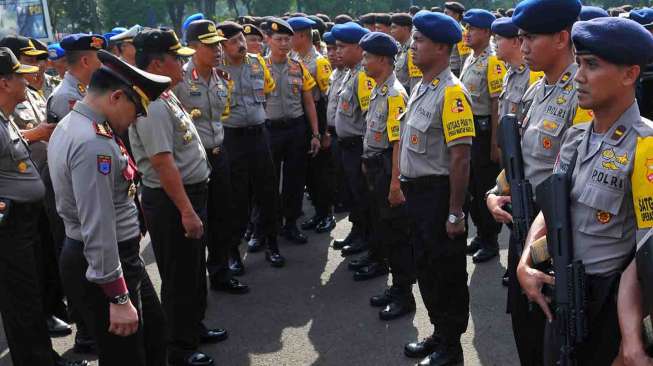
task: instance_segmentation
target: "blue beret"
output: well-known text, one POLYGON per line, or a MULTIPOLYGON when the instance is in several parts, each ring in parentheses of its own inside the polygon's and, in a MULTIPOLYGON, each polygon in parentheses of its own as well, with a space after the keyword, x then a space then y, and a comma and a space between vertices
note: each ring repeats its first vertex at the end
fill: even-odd
POLYGON ((478 28, 486 29, 490 29, 493 23, 496 18, 492 13, 486 10, 482 9, 471 9, 466 11, 463 17, 463 21, 471 26, 478 28))
POLYGON ((517 5, 512 16, 513 23, 523 30, 530 33, 549 34, 558 32, 573 24, 578 18, 581 8, 581 4, 579 0, 524 0, 517 5))
POLYGON ((431 12, 426 10, 420 10, 413 18, 413 26, 421 33, 434 42, 454 45, 462 40, 462 29, 459 23, 451 17, 442 13, 431 12))
POLYGON ((119 34, 127 31, 128 29, 125 27, 115 27, 110 31, 113 33, 119 34))
POLYGON ((197 20, 201 20, 205 19, 205 17, 203 13, 196 13, 187 17, 184 21, 182 25, 182 31, 185 31, 188 27, 190 23, 197 20))
POLYGON ((518 32, 519 28, 513 23, 511 17, 503 17, 495 20, 492 24, 491 28, 492 32, 502 37, 509 38, 513 38, 518 36, 518 32))
POLYGON ((357 44, 364 35, 370 32, 370 31, 356 23, 352 22, 348 22, 343 24, 338 24, 333 27, 331 31, 332 34, 335 39, 345 43, 353 44, 357 44))
POLYGON ((649 8, 644 8, 636 10, 630 12, 629 18, 634 21, 644 26, 648 26, 653 24, 653 9, 649 8))
POLYGON ((330 32, 326 32, 325 34, 324 32, 323 38, 324 42, 329 45, 334 45, 336 44, 336 40, 332 33, 330 32))
POLYGON ((115 32, 111 31, 113 32, 108 32, 104 34, 103 35, 107 44, 109 44, 111 37, 116 36, 114 35, 120 34, 115 32))
POLYGON ((292 17, 287 20, 288 24, 292 27, 293 31, 300 31, 305 29, 309 29, 318 24, 314 21, 308 18, 304 17, 292 17))
POLYGON ((79 33, 66 36, 66 37, 61 40, 60 45, 65 51, 78 51, 95 50, 95 51, 106 48, 107 43, 104 37, 100 35, 94 34, 89 34, 79 33))
POLYGON ((53 61, 55 61, 65 57, 65 50, 61 47, 59 43, 54 43, 49 45, 48 46, 48 58, 53 61))
POLYGON ((571 35, 577 54, 593 54, 609 62, 620 65, 642 65, 647 64, 653 60, 653 35, 640 24, 629 19, 613 17, 594 18, 589 21, 580 21, 574 24, 571 35))
POLYGON ((370 32, 361 38, 359 44, 364 51, 377 55, 393 57, 397 54, 399 50, 397 45, 397 41, 393 38, 385 33, 379 32, 370 32))
POLYGON ((607 11, 602 8, 594 6, 582 6, 581 11, 579 16, 580 20, 585 21, 601 17, 609 17, 609 15, 607 11))

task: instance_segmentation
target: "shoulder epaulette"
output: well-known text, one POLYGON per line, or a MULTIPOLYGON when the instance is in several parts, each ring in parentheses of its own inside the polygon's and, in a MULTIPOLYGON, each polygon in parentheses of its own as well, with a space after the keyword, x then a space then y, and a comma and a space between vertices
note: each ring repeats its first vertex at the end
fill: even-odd
POLYGON ((106 122, 99 123, 95 122, 93 122, 93 126, 97 135, 102 136, 108 138, 113 138, 113 133, 110 127, 111 126, 108 126, 106 122))

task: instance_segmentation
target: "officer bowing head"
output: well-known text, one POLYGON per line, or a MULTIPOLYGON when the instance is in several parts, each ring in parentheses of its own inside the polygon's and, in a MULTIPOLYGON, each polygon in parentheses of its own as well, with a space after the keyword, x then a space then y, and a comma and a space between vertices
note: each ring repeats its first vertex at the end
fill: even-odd
POLYGON ((366 34, 370 31, 353 22, 349 22, 344 24, 339 24, 334 27, 331 32, 336 40, 337 52, 344 65, 348 67, 355 67, 361 60, 363 51, 358 42, 366 34))
POLYGON ((109 52, 102 50, 97 53, 102 66, 92 75, 88 95, 84 98, 85 103, 107 117, 108 122, 112 129, 120 134, 125 133, 130 124, 139 117, 147 115, 147 109, 150 102, 158 98, 160 94, 170 86, 170 78, 149 73, 141 70, 123 61, 109 52))
POLYGON ((25 89, 27 85, 24 75, 31 74, 38 72, 38 67, 34 66, 24 65, 20 63, 12 51, 6 47, 0 47, 0 109, 7 117, 12 113, 16 105, 26 100, 25 89))
POLYGON ((177 84, 183 79, 182 70, 181 58, 191 56, 196 52, 192 49, 182 46, 173 29, 160 29, 148 29, 144 30, 135 37, 134 42, 136 49, 136 61, 138 68, 142 69, 154 74, 166 76, 171 79, 171 87, 177 84))
POLYGON ((363 57, 362 64, 368 76, 375 79, 389 67, 394 69, 394 60, 396 55, 399 51, 396 40, 387 34, 379 32, 371 32, 362 37, 359 43, 360 46, 363 50, 363 57))

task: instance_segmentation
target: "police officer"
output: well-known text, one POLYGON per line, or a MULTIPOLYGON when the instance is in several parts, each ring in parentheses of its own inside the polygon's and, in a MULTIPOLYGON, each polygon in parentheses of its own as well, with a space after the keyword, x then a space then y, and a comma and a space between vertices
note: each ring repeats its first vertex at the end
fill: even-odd
MULTIPOLYGON (((553 172, 566 174, 570 181, 570 212, 574 258, 584 263, 585 271, 586 304, 585 312, 588 329, 587 336, 574 350, 572 355, 576 364, 609 365, 619 352, 619 321, 617 317, 617 295, 620 278, 629 281, 634 280, 632 272, 622 273, 632 261, 632 254, 636 248, 636 238, 653 225, 648 206, 640 204, 651 200, 649 159, 653 150, 653 128, 650 121, 641 117, 635 98, 635 88, 641 67, 653 59, 653 37, 640 25, 627 19, 603 17, 574 23, 571 35, 576 51, 576 60, 579 66, 574 78, 578 85, 578 103, 581 107, 592 110, 594 117, 591 123, 578 124, 570 127, 563 139, 553 172), (598 173, 606 179, 596 179, 598 173)), ((545 349, 544 360, 547 365, 558 362, 560 346, 555 337, 559 325, 540 289, 544 283, 553 284, 553 278, 533 268, 530 258, 531 244, 545 233, 548 222, 539 214, 531 227, 526 246, 517 270, 517 276, 527 296, 541 307, 548 317, 545 345, 552 345, 545 349)), ((519 5, 514 14, 521 13, 519 5)))
POLYGON ((256 26, 252 24, 243 24, 243 32, 245 35, 247 46, 247 52, 263 56, 264 40, 264 36, 262 31, 256 26))
POLYGON ((161 365, 166 362, 166 346, 163 310, 140 257, 140 234, 137 210, 133 200, 135 189, 133 180, 138 171, 121 140, 115 132, 125 132, 138 115, 145 115, 150 101, 156 99, 170 84, 169 78, 145 73, 121 61, 103 49, 98 55, 104 65, 92 75, 88 93, 59 124, 50 141, 48 154, 53 186, 56 192, 57 208, 66 225, 66 237, 60 260, 60 268, 67 296, 76 304, 98 345, 99 363, 104 364, 161 365))
POLYGON ((412 17, 406 13, 397 13, 392 15, 390 33, 397 41, 400 45, 400 51, 396 58, 395 71, 398 79, 409 94, 414 86, 421 78, 421 71, 414 64, 410 47, 412 32, 412 17))
MULTIPOLYGON (((209 330, 203 325, 202 320, 206 306, 206 293, 204 227, 208 190, 207 186, 210 170, 205 151, 192 120, 171 90, 166 90, 159 98, 151 103, 147 115, 130 127, 129 132, 133 153, 142 176, 142 205, 162 283, 162 302, 168 324, 168 362, 173 365, 213 365, 213 359, 197 349, 201 342, 217 342, 227 338, 226 330, 209 330)), ((193 56, 194 50, 181 46, 174 31, 165 29, 149 29, 141 32, 134 39, 137 67, 149 72, 170 77, 172 88, 183 80, 182 69, 177 57, 193 56)))
POLYGON ((141 31, 142 27, 139 25, 135 25, 127 30, 121 33, 116 34, 110 38, 110 42, 117 47, 118 55, 121 59, 131 65, 135 65, 135 55, 136 51, 133 42, 134 37, 141 31))
POLYGON ((412 292, 412 285, 415 280, 410 233, 410 224, 404 205, 405 199, 401 191, 399 177, 399 159, 400 117, 405 112, 408 95, 394 74, 394 57, 399 51, 396 41, 390 36, 380 32, 373 32, 364 36, 359 43, 364 52, 363 65, 367 74, 375 80, 376 85, 371 95, 369 111, 366 116, 367 127, 364 141, 362 168, 367 180, 371 198, 370 202, 372 243, 377 248, 370 252, 370 265, 361 267, 354 275, 355 280, 366 279, 387 271, 388 264, 392 272, 392 286, 378 296, 374 296, 370 301, 373 306, 384 307, 379 313, 381 320, 392 320, 415 311, 415 304, 412 292))
POLYGON ((391 27, 392 21, 391 15, 386 13, 377 13, 374 18, 375 20, 374 30, 378 32, 381 32, 386 34, 390 34, 391 27))
MULTIPOLYGON (((471 50, 464 40, 461 40, 454 49, 451 56, 450 64, 452 71, 457 77, 460 73, 467 57, 471 54, 471 50)), ((459 23, 462 21, 465 8, 461 3, 454 1, 444 3, 444 14, 449 15, 459 23)), ((463 26, 463 38, 465 37, 466 31, 463 26)))
POLYGON ((220 43, 226 39, 218 35, 215 25, 211 20, 197 20, 188 25, 186 37, 188 45, 196 51, 192 58, 183 66, 184 80, 177 85, 174 90, 180 101, 192 118, 206 152, 211 168, 207 208, 208 214, 207 245, 208 249, 207 268, 212 289, 232 293, 245 293, 249 290, 248 286, 231 277, 228 262, 229 252, 232 247, 236 247, 239 240, 235 235, 231 221, 231 180, 226 153, 223 148, 224 132, 221 120, 227 117, 229 113, 228 105, 230 96, 230 80, 228 74, 216 68, 222 49, 220 43))
POLYGON ((491 25, 495 18, 489 11, 478 9, 469 9, 462 20, 468 24, 465 42, 474 51, 466 60, 461 73, 460 78, 472 97, 472 106, 477 134, 472 147, 472 154, 470 178, 470 214, 477 228, 477 234, 468 247, 468 254, 472 254, 473 263, 485 262, 498 255, 498 235, 502 225, 494 221, 487 208, 484 198, 485 192, 493 186, 500 168, 499 163, 500 155, 496 137, 498 122, 498 98, 502 90, 502 84, 505 71, 505 66, 496 56, 490 43, 491 33, 491 25))
POLYGON ((359 23, 366 29, 370 31, 375 31, 375 20, 376 14, 374 13, 367 13, 365 14, 360 16, 358 20, 359 23))
POLYGON ((361 65, 362 57, 362 50, 358 44, 361 38, 370 31, 350 21, 349 23, 334 26, 331 33, 336 40, 338 56, 342 59, 343 65, 348 68, 338 92, 338 103, 335 119, 335 125, 338 138, 338 148, 344 171, 344 176, 350 198, 350 210, 349 220, 352 224, 352 229, 345 239, 334 241, 334 248, 341 249, 344 256, 362 252, 368 248, 369 222, 369 200, 367 187, 361 169, 361 156, 363 152, 363 138, 366 129, 365 120, 365 114, 368 110, 371 92, 374 86, 374 81, 366 75, 361 65))
MULTIPOLYGON (((53 69, 56 73, 56 75, 50 77, 56 81, 55 88, 61 81, 64 76, 67 69, 67 64, 65 56, 65 52, 58 42, 52 44, 48 45, 48 68, 53 69)), ((46 91, 47 98, 49 96, 46 91)))
POLYGON ((270 48, 270 55, 264 59, 277 87, 267 98, 266 106, 267 124, 270 134, 270 142, 276 173, 275 187, 279 187, 283 176, 283 181, 280 191, 281 216, 284 220, 281 232, 283 237, 298 244, 307 244, 307 237, 297 229, 296 221, 301 215, 307 168, 307 150, 314 158, 319 151, 321 138, 318 128, 317 114, 313 94, 316 84, 307 67, 299 61, 289 57, 292 38, 294 34, 293 27, 287 22, 278 18, 270 17, 267 22, 268 33, 267 42, 270 48), (311 134, 310 147, 307 143, 307 129, 311 134))
POLYGON ((227 152, 231 171, 234 202, 234 211, 233 216, 238 237, 242 237, 245 231, 250 217, 249 213, 250 199, 254 202, 254 207, 259 207, 261 217, 259 231, 260 237, 254 237, 250 240, 248 250, 257 251, 267 243, 266 259, 274 266, 281 267, 286 262, 279 250, 277 240, 277 197, 278 193, 274 184, 274 165, 271 154, 268 132, 264 124, 266 119, 265 105, 266 95, 275 90, 275 83, 267 66, 260 56, 247 53, 246 44, 242 26, 234 22, 226 21, 218 24, 218 33, 228 39, 223 43, 224 55, 222 69, 229 73, 233 81, 232 96, 229 107, 230 111, 229 117, 223 120, 225 135, 224 146, 227 152))
POLYGON ((406 208, 415 225, 413 242, 418 285, 435 332, 425 340, 406 344, 404 351, 408 357, 425 357, 419 365, 446 365, 458 363, 463 359, 460 337, 467 327, 469 311, 469 299, 464 245, 466 238, 465 215, 463 209, 469 176, 470 147, 475 131, 469 97, 463 85, 451 72, 449 61, 453 47, 462 39, 462 29, 452 18, 440 13, 421 11, 413 19, 415 30, 412 46, 415 62, 423 74, 423 78, 411 95, 404 120, 405 124, 402 131, 400 159, 401 189, 406 199, 406 208))

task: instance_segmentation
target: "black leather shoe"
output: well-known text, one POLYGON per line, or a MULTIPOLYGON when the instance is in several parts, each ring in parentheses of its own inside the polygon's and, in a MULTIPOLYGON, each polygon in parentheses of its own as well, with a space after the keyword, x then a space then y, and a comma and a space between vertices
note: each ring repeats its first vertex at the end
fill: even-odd
POLYGON ((338 239, 334 240, 333 248, 339 250, 344 248, 344 247, 349 245, 360 238, 360 236, 357 231, 353 230, 351 230, 349 234, 343 239, 338 239))
POLYGON ((365 254, 361 256, 361 257, 353 259, 348 263, 348 269, 356 271, 371 264, 372 260, 370 259, 369 254, 365 254))
POLYGON ((466 254, 468 255, 472 255, 476 253, 477 251, 483 247, 483 242, 481 238, 477 236, 470 242, 470 243, 466 248, 466 254))
POLYGON ((442 349, 432 353, 421 361, 417 366, 444 366, 457 365, 463 361, 463 355, 462 350, 460 346, 457 346, 458 349, 454 348, 446 347, 448 348, 438 347, 442 349))
POLYGON ((407 357, 414 358, 423 358, 434 352, 436 348, 440 345, 441 341, 440 337, 436 335, 432 335, 422 340, 417 342, 407 343, 404 348, 404 353, 407 357))
POLYGON ((373 307, 384 307, 391 303, 393 299, 392 298, 390 293, 390 289, 386 289, 383 293, 379 295, 375 295, 370 298, 370 305, 373 307))
POLYGON ((322 218, 317 216, 314 216, 309 219, 304 221, 300 225, 301 230, 315 230, 318 225, 321 222, 322 218))
POLYGON ((317 233, 324 233, 331 232, 336 226, 336 221, 334 216, 327 216, 320 221, 315 229, 316 234, 317 233))
POLYGON ((228 338, 228 334, 227 330, 218 328, 214 329, 209 329, 204 326, 202 326, 200 330, 200 343, 204 344, 211 343, 216 343, 224 341, 228 338))
POLYGON ((490 260, 498 255, 498 251, 495 249, 491 249, 484 247, 480 249, 472 256, 473 263, 481 263, 486 262, 490 260))
POLYGON ((72 333, 72 329, 70 325, 62 320, 54 316, 50 316, 46 321, 48 330, 50 337, 58 337, 70 335, 72 333))
POLYGON ((360 269, 354 273, 353 277, 355 281, 363 281, 386 275, 389 273, 389 269, 387 265, 383 263, 374 262, 369 265, 360 269))
POLYGON ((287 240, 296 244, 306 244, 308 241, 308 239, 296 226, 295 224, 285 226, 282 230, 281 236, 287 240))
POLYGON ((284 266, 285 264, 285 258, 276 250, 267 250, 265 254, 265 257, 268 262, 270 262, 272 267, 276 267, 279 268, 284 266))
POLYGON ((509 287, 509 276, 505 275, 507 276, 503 276, 501 282, 503 284, 501 285, 505 287, 509 287))
POLYGON ((213 358, 201 352, 195 352, 182 358, 178 358, 168 357, 168 361, 169 365, 174 366, 214 366, 214 362, 213 358))
POLYGON ((87 354, 97 354, 97 345, 94 339, 89 335, 82 332, 80 332, 79 327, 75 336, 75 342, 72 350, 76 353, 87 354))
POLYGON ((56 359, 54 364, 56 365, 54 366, 90 366, 90 365, 89 361, 85 360, 70 360, 63 358, 59 357, 61 358, 56 359))
POLYGON ((248 246, 247 250, 249 253, 253 253, 258 252, 262 250, 265 242, 265 238, 253 236, 248 242, 248 246))
POLYGON ((240 276, 244 274, 245 272, 245 268, 241 258, 240 259, 240 255, 236 256, 238 257, 230 257, 228 262, 229 268, 233 276, 240 276))
POLYGON ((344 246, 341 250, 341 255, 344 257, 361 253, 367 250, 368 250, 369 246, 367 242, 361 239, 357 239, 352 242, 348 245, 344 246))
POLYGON ((408 314, 414 313, 416 309, 415 303, 408 300, 403 301, 393 301, 389 303, 386 307, 379 312, 379 317, 381 320, 388 321, 396 319, 408 314))
POLYGON ((249 287, 245 284, 234 278, 232 278, 226 282, 211 282, 211 289, 215 291, 219 291, 228 293, 233 294, 244 294, 249 292, 249 287))

